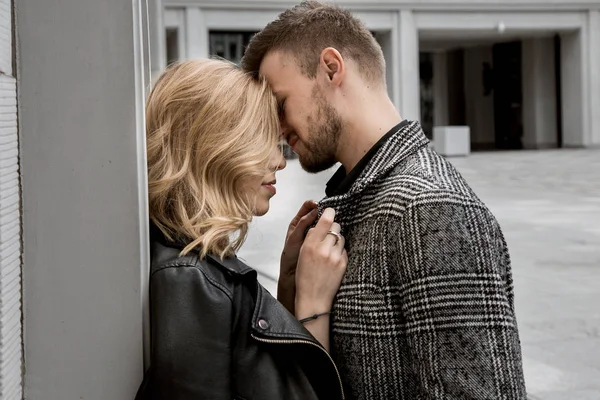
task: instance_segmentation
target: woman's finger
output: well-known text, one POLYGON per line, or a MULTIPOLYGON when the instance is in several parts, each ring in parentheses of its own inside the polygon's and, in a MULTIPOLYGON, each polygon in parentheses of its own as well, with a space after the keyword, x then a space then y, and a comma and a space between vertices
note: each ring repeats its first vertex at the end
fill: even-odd
MULTIPOLYGON (((317 206, 316 202, 312 200, 306 200, 302 205, 295 216, 291 221, 288 228, 288 235, 298 227, 304 217, 308 215, 312 212, 316 212, 317 206)), ((315 218, 316 220, 316 213, 315 218)))
POLYGON ((343 235, 334 246, 337 249, 342 253, 346 251, 345 248, 345 238, 343 235))
POLYGON ((320 241, 324 241, 326 237, 334 222, 335 212, 333 208, 326 208, 323 212, 320 218, 315 227, 311 229, 312 233, 316 240, 320 241))
POLYGON ((330 247, 336 246, 339 241, 342 237, 340 233, 341 231, 341 227, 339 223, 333 222, 335 223, 332 223, 330 228, 326 236, 323 240, 323 242, 328 246, 332 246, 330 247))
POLYGON ((297 235, 304 236, 306 229, 314 223, 317 218, 318 214, 318 210, 315 208, 301 218, 295 227, 294 232, 291 234, 297 235))

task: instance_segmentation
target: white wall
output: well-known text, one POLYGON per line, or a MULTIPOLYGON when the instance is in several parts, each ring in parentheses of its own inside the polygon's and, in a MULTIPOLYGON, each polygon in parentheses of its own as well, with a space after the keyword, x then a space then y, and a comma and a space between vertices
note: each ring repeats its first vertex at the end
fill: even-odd
POLYGON ((420 82, 419 59, 419 44, 418 33, 413 12, 409 10, 401 10, 399 18, 399 44, 397 68, 399 68, 399 83, 397 89, 400 95, 397 106, 403 118, 420 121, 420 82))
POLYGON ((590 105, 585 100, 584 91, 587 79, 586 74, 587 69, 583 61, 585 44, 587 36, 585 31, 579 30, 575 32, 567 33, 561 35, 561 76, 562 108, 562 131, 563 143, 565 147, 576 147, 585 146, 587 139, 587 111, 583 108, 590 105))
MULTIPOLYGON (((433 54, 433 80, 434 102, 434 126, 445 126, 449 124, 448 108, 448 104, 450 100, 449 93, 448 57, 448 52, 437 52, 433 54)), ((456 99, 452 99, 452 101, 456 101, 456 99)))
POLYGON ((466 123, 470 127, 471 137, 471 141, 473 145, 493 146, 495 142, 494 107, 494 103, 493 92, 484 97, 484 89, 482 76, 483 66, 483 62, 488 62, 493 69, 493 54, 491 46, 479 46, 481 47, 466 48, 464 54, 464 77, 465 91, 466 123))
POLYGON ((148 3, 149 34, 150 52, 149 59, 150 57, 151 73, 152 81, 154 81, 166 66, 166 40, 164 18, 164 8, 162 0, 149 0, 148 3))
POLYGON ((10 0, 0 0, 0 400, 20 400, 22 396, 22 355, 21 292, 22 283, 21 264, 20 193, 18 163, 19 156, 17 124, 17 101, 15 72, 12 67, 13 60, 12 47, 12 6, 10 0))
POLYGON ((523 41, 522 56, 523 108, 523 126, 524 130, 523 143, 525 148, 549 148, 557 146, 557 104, 555 72, 554 38, 536 38, 523 41))
POLYGON ((591 120, 590 123, 590 137, 589 144, 592 146, 600 146, 600 56, 600 10, 594 10, 589 12, 588 29, 589 43, 588 47, 589 51, 588 61, 589 69, 589 104, 591 120))
POLYGON ((382 49, 386 63, 386 75, 387 91, 390 98, 397 104, 398 99, 394 96, 398 91, 396 87, 396 82, 398 78, 397 74, 395 74, 394 61, 394 44, 397 42, 394 40, 395 31, 391 30, 390 31, 376 32, 375 36, 382 49))
POLYGON ((145 214, 145 172, 143 110, 145 77, 142 63, 144 54, 139 37, 146 31, 141 25, 141 1, 101 0, 18 0, 16 4, 19 45, 19 99, 23 208, 23 247, 25 342, 25 395, 28 400, 132 400, 142 377, 143 365, 143 299, 147 277, 147 220, 145 214))

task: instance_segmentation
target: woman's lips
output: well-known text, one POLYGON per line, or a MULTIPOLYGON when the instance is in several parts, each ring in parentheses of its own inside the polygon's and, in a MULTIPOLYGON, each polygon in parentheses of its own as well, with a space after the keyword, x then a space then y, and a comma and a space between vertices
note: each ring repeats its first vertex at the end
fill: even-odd
POLYGON ((271 191, 274 196, 276 193, 276 189, 274 185, 272 184, 263 184, 262 186, 266 188, 270 191, 271 191))

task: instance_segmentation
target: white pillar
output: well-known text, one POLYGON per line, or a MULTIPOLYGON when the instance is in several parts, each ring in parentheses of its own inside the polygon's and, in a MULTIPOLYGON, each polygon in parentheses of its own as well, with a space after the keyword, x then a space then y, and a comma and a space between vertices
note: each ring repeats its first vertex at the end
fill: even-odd
POLYGON ((19 182, 19 142, 17 128, 17 83, 12 66, 13 61, 12 44, 13 34, 12 6, 10 0, 0 0, 0 217, 0 365, 0 400, 22 400, 22 329, 21 294, 22 286, 21 263, 21 217, 20 206, 21 196, 19 182))
POLYGON ((400 93, 399 100, 399 110, 401 115, 405 118, 413 120, 420 120, 420 83, 419 60, 419 45, 417 28, 415 22, 413 12, 409 10, 402 10, 400 13, 399 26, 399 50, 398 54, 399 80, 398 88, 400 93))
POLYGON ((166 47, 165 28, 163 19, 164 17, 164 9, 162 0, 148 0, 149 33, 150 53, 150 60, 152 80, 153 82, 166 66, 166 47))
POLYGON ((561 85, 562 131, 563 145, 566 147, 578 147, 585 146, 588 141, 588 128, 589 124, 587 120, 589 113, 589 102, 586 97, 588 80, 586 74, 588 70, 585 64, 585 51, 587 39, 586 29, 582 29, 575 32, 565 33, 561 35, 561 85))
POLYGON ((554 42, 554 38, 536 38, 523 41, 522 54, 523 109, 523 126, 524 130, 523 143, 525 148, 549 148, 557 146, 556 91, 554 42))
POLYGON ((208 31, 202 10, 198 7, 190 6, 186 8, 185 16, 186 48, 186 58, 188 59, 201 57, 205 58, 209 56, 209 38, 208 31))
POLYGON ((591 118, 590 125, 590 137, 589 144, 592 146, 600 146, 600 56, 600 10, 591 10, 589 16, 588 28, 589 30, 589 46, 588 69, 590 74, 589 79, 589 114, 591 118))
POLYGON ((494 99, 493 92, 484 96, 483 69, 484 63, 488 63, 493 69, 493 51, 491 46, 481 46, 465 49, 464 54, 464 71, 466 122, 470 129, 472 143, 481 148, 493 148, 495 144, 495 124, 494 99))
POLYGON ((448 87, 448 58, 446 52, 437 52, 433 54, 433 70, 434 112, 434 126, 445 126, 449 124, 448 111, 449 98, 448 87))
POLYGON ((376 32, 375 37, 382 49, 386 63, 386 77, 385 75, 388 95, 397 108, 398 107, 396 94, 397 92, 394 73, 395 69, 394 56, 394 52, 397 50, 394 48, 393 35, 394 35, 390 30, 385 32, 376 32))
POLYGON ((84 399, 88 400, 133 399, 143 376, 143 299, 147 282, 147 218, 144 110, 144 90, 147 71, 143 64, 145 43, 141 37, 149 31, 143 24, 142 0, 125 2, 121 0, 20 0, 16 2, 18 45, 19 109, 22 183, 25 352, 25 398, 32 400, 84 399))

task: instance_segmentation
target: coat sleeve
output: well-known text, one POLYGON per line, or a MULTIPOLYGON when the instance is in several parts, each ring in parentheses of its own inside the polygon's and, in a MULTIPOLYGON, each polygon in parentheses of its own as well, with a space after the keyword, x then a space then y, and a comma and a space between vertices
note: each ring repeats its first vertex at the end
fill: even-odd
POLYGON ((151 324, 152 328, 151 343, 151 371, 150 398, 154 400, 166 400, 231 399, 231 347, 232 301, 231 296, 225 288, 211 282, 198 268, 177 266, 163 269, 154 273, 151 279, 151 324))
POLYGON ((424 399, 526 399, 522 366, 521 351, 514 309, 513 287, 509 255, 498 223, 484 205, 478 201, 447 193, 438 193, 416 198, 408 207, 400 222, 398 272, 400 276, 402 313, 405 318, 407 337, 412 367, 420 386, 419 391, 424 399))

